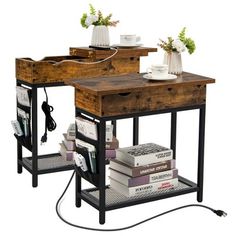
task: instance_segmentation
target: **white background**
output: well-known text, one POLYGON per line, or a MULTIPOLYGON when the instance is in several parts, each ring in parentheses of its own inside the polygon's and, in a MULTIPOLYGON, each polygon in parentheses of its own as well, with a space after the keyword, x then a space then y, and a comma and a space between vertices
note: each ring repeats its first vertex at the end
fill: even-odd
MULTIPOLYGON (((106 14, 113 12, 113 20, 120 19, 120 24, 115 28, 110 28, 111 43, 119 43, 119 34, 124 33, 136 33, 142 37, 142 43, 146 46, 156 47, 159 38, 177 35, 183 26, 187 26, 187 34, 195 40, 198 49, 193 55, 183 54, 183 60, 184 70, 211 77, 216 79, 216 84, 208 85, 207 100, 205 166, 204 197, 203 203, 228 212, 228 218, 219 218, 208 211, 200 208, 190 208, 167 215, 130 230, 121 232, 126 235, 140 233, 147 233, 150 229, 154 234, 177 235, 235 235, 235 227, 236 211, 235 202, 236 196, 234 192, 235 186, 235 99, 235 44, 236 40, 235 27, 236 16, 233 5, 235 1, 225 0, 205 1, 173 0, 157 1, 153 0, 137 1, 113 1, 45 0, 36 1, 24 0, 9 0, 0 2, 0 70, 1 134, 0 195, 1 235, 81 235, 99 235, 100 233, 73 228, 60 221, 55 212, 55 203, 62 192, 72 172, 65 172, 39 176, 39 188, 31 188, 31 176, 25 169, 22 175, 16 174, 16 144, 10 124, 10 120, 15 119, 15 57, 30 57, 37 60, 50 55, 66 55, 70 46, 85 46, 90 43, 92 28, 86 30, 80 26, 80 18, 83 12, 87 12, 89 2, 106 14)), ((196 175, 198 116, 198 112, 181 112, 178 117, 177 167, 182 175, 195 181, 196 175)), ((166 210, 185 204, 196 203, 196 193, 108 212, 106 216, 106 228, 126 226, 166 210)), ((48 134, 48 143, 39 149, 40 153, 45 153, 58 151, 58 144, 62 138, 62 133, 66 130, 69 123, 73 121, 74 110, 73 103, 73 89, 68 87, 48 89, 49 103, 54 106, 55 110, 52 114, 58 124, 57 131, 48 134)), ((154 141, 164 145, 169 145, 169 115, 161 115, 140 119, 140 142, 154 141)), ((69 220, 75 223, 95 227, 101 227, 98 223, 98 211, 84 203, 81 209, 74 208, 74 183, 70 188, 62 205, 62 214, 69 220)), ((127 146, 131 144, 131 121, 127 120, 118 123, 118 137, 122 146, 127 146)), ((163 52, 159 51, 141 60, 141 71, 145 71, 150 64, 162 62, 163 52)), ((43 132, 43 117, 40 109, 39 137, 43 132)), ((44 99, 44 94, 40 89, 39 94, 39 107, 44 99)))

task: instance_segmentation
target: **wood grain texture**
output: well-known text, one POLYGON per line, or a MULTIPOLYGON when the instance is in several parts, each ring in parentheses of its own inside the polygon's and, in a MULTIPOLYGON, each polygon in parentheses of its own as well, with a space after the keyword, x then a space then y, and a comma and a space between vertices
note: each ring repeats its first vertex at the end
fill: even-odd
POLYGON ((83 80, 74 80, 72 84, 76 87, 75 98, 75 106, 83 109, 98 116, 106 116, 106 117, 146 111, 152 111, 165 109, 204 104, 206 100, 206 84, 215 82, 214 79, 209 78, 188 73, 185 72, 174 81, 159 81, 151 82, 142 79, 142 75, 135 74, 122 76, 115 76, 111 78, 100 78, 83 80))
POLYGON ((93 114, 101 114, 101 97, 97 96, 93 94, 90 94, 85 91, 81 91, 80 89, 75 89, 75 105, 76 107, 85 108, 85 110, 93 114))
MULTIPOLYGON (((113 54, 114 52, 114 50, 96 50, 91 48, 85 47, 71 47, 70 50, 70 55, 86 57, 94 59, 103 59, 113 54)), ((139 47, 135 48, 118 48, 119 51, 118 52, 114 57, 114 59, 123 58, 133 57, 148 56, 148 53, 151 52, 157 52, 157 48, 143 47, 139 47)))
POLYGON ((155 48, 149 48, 139 47, 141 48, 125 49, 119 49, 118 53, 112 58, 104 62, 93 64, 81 64, 84 63, 89 63, 98 61, 107 57, 114 53, 114 50, 98 50, 87 48, 70 48, 70 56, 56 56, 46 57, 40 61, 35 61, 30 58, 16 58, 16 78, 23 81, 33 84, 51 83, 58 82, 65 82, 70 79, 75 78, 80 78, 95 77, 117 75, 122 75, 132 73, 139 73, 140 67, 140 56, 147 56, 149 52, 154 52, 158 50, 155 48))
POLYGON ((99 95, 107 95, 121 93, 149 90, 152 88, 154 89, 158 89, 161 87, 181 87, 187 84, 204 85, 210 83, 214 83, 216 80, 206 77, 185 72, 179 76, 174 80, 160 81, 155 81, 144 79, 142 73, 138 74, 133 74, 113 76, 112 77, 88 78, 86 80, 76 79, 68 81, 68 83, 79 89, 86 91, 92 94, 99 95))
POLYGON ((139 58, 121 58, 118 60, 110 60, 96 64, 82 64, 79 62, 91 62, 92 59, 75 56, 60 56, 58 57, 48 57, 43 59, 39 61, 35 61, 29 58, 22 58, 16 59, 16 78, 23 81, 34 84, 42 83, 65 82, 70 79, 75 78, 81 78, 105 76, 117 75, 133 73, 139 73, 139 58))

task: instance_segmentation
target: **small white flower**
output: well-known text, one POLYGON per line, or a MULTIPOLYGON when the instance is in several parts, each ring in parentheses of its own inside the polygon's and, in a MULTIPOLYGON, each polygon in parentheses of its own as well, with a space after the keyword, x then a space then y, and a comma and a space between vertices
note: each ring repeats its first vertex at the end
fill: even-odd
POLYGON ((180 39, 176 39, 172 44, 173 48, 174 48, 180 53, 185 51, 186 50, 186 46, 184 44, 180 39))
POLYGON ((98 21, 98 16, 93 15, 89 15, 89 17, 88 15, 85 21, 86 26, 88 27, 94 23, 94 22, 98 21))

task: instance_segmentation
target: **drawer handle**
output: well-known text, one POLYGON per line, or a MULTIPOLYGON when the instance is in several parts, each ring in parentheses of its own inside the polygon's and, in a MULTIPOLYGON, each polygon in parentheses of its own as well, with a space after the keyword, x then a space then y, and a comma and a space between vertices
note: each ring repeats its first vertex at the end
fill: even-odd
POLYGON ((124 97, 129 95, 131 92, 128 92, 124 93, 119 93, 119 95, 124 97))

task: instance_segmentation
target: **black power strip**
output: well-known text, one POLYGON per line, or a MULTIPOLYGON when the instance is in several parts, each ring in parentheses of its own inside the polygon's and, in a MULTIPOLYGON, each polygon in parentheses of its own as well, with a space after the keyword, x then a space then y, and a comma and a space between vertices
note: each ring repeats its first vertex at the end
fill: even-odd
POLYGON ((116 47, 108 46, 97 46, 89 45, 89 48, 92 48, 98 50, 111 50, 115 48, 116 47))

